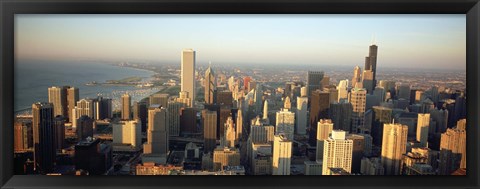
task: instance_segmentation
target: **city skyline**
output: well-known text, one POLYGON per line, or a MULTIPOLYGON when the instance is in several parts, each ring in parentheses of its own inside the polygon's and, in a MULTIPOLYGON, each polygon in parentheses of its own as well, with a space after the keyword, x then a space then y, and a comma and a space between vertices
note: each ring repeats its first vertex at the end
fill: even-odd
POLYGON ((278 15, 224 15, 220 16, 204 15, 194 18, 190 15, 80 15, 69 15, 65 17, 57 15, 18 15, 16 19, 16 59, 64 59, 68 60, 87 59, 117 61, 132 61, 179 62, 176 57, 179 49, 192 48, 197 51, 197 63, 205 63, 211 61, 215 64, 239 64, 286 65, 295 64, 324 66, 331 65, 347 66, 354 65, 363 65, 363 58, 369 54, 362 46, 373 43, 380 46, 378 61, 385 67, 412 67, 425 68, 466 69, 466 50, 465 15, 459 15, 297 15, 282 16, 278 15))

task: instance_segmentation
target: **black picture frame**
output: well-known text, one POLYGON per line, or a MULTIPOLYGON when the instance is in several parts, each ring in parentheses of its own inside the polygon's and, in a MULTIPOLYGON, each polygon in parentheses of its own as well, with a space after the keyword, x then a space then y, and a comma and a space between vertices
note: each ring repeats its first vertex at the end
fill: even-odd
POLYGON ((231 0, 127 0, 82 1, 54 0, 0 0, 0 40, 1 46, 0 83, 0 187, 5 188, 160 188, 312 188, 464 188, 479 188, 479 170, 478 163, 480 151, 478 121, 480 105, 478 99, 480 88, 478 84, 480 46, 479 42, 480 28, 480 3, 476 0, 297 0, 251 0, 247 1, 231 0), (352 176, 291 176, 287 177, 275 176, 245 176, 239 177, 221 176, 65 176, 13 175, 13 125, 14 37, 14 15, 26 13, 47 14, 150 14, 154 13, 183 14, 189 13, 198 14, 210 13, 215 14, 339 14, 466 14, 467 50, 466 54, 467 66, 467 94, 468 98, 467 145, 467 176, 352 176))

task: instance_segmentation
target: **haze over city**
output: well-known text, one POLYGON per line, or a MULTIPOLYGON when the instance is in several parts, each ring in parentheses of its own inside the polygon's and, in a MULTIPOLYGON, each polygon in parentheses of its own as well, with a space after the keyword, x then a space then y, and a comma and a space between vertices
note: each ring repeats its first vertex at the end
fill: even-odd
POLYGON ((15 31, 16 59, 70 60, 127 61, 138 61, 158 63, 178 63, 178 49, 192 48, 197 50, 197 63, 206 64, 210 61, 217 64, 231 64, 242 65, 246 64, 269 65, 339 65, 350 66, 361 65, 364 61, 357 59, 366 53, 365 44, 375 43, 382 46, 378 59, 384 67, 393 67, 406 68, 410 67, 464 70, 466 65, 465 61, 466 35, 465 15, 220 15, 42 15, 16 15, 15 31))

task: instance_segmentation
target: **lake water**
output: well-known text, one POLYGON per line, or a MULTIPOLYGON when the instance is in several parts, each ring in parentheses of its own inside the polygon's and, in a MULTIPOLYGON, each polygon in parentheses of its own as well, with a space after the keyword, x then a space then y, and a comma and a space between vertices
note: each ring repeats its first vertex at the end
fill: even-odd
POLYGON ((62 86, 67 85, 79 88, 80 99, 85 98, 94 98, 100 95, 109 98, 113 98, 114 109, 118 109, 119 101, 120 96, 127 91, 132 97, 132 101, 139 100, 159 90, 159 88, 139 88, 132 86, 109 86, 103 85, 87 86, 86 83, 94 81, 98 83, 104 82, 107 80, 117 80, 135 76, 140 77, 147 82, 155 72, 150 71, 116 66, 103 63, 90 62, 86 61, 54 61, 32 60, 23 60, 15 62, 14 95, 14 108, 16 112, 30 109, 32 104, 36 102, 48 102, 48 88, 52 86, 62 86))

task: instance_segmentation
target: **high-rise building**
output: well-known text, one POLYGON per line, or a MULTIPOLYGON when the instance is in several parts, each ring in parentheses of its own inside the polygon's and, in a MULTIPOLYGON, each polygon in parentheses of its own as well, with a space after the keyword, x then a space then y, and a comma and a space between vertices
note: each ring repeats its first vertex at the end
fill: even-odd
POLYGON ((353 108, 351 103, 345 100, 341 100, 340 102, 336 103, 330 104, 330 116, 334 124, 334 128, 335 130, 339 130, 350 131, 351 130, 350 125, 351 127, 352 115, 352 110, 353 108))
POLYGON ((393 123, 384 124, 382 144, 381 159, 383 165, 385 170, 385 175, 399 175, 401 172, 401 165, 402 155, 406 153, 408 126, 400 124, 393 123))
POLYGON ((368 94, 373 94, 373 89, 375 88, 375 84, 373 79, 375 72, 374 74, 372 70, 364 70, 363 74, 362 75, 362 80, 363 88, 365 88, 366 89, 368 94))
POLYGON ((376 157, 368 158, 365 157, 361 159, 361 174, 364 175, 384 175, 385 173, 385 171, 382 162, 381 164, 381 159, 376 157))
POLYGON ((365 139, 364 135, 354 134, 348 134, 347 136, 346 134, 346 139, 352 140, 353 145, 352 150, 352 168, 351 172, 354 173, 360 173, 361 171, 361 161, 365 153, 365 148, 366 144, 365 143, 365 139))
POLYGON ((240 164, 240 153, 238 149, 234 148, 225 148, 219 147, 214 150, 213 155, 213 167, 214 171, 216 171, 223 170, 224 166, 239 166, 240 164))
POLYGON ((133 107, 133 119, 139 121, 141 125, 141 130, 142 132, 146 132, 147 126, 147 122, 148 108, 147 103, 143 101, 137 102, 135 100, 133 107))
MULTIPOLYGON (((214 71, 213 70, 211 67, 211 65, 209 65, 209 66, 205 73, 205 84, 204 82, 205 88, 205 103, 207 104, 211 104, 215 103, 215 94, 217 83, 214 71)), ((231 88, 230 90, 232 90, 231 88)), ((230 88, 230 85, 229 86, 230 88)))
POLYGON ((34 163, 36 172, 43 173, 49 173, 53 171, 56 153, 55 143, 54 126, 54 105, 51 103, 47 103, 39 102, 32 105, 32 112, 33 118, 32 122, 33 130, 34 152, 34 163))
POLYGON ((111 168, 113 164, 112 161, 112 147, 107 144, 102 144, 99 139, 88 138, 85 140, 79 141, 75 146, 75 156, 74 160, 75 164, 75 169, 79 170, 80 169, 87 171, 89 175, 102 175, 111 168))
POLYGON ((317 162, 321 162, 323 160, 324 146, 324 141, 328 139, 330 134, 334 129, 334 125, 330 119, 321 119, 320 121, 319 119, 317 130, 317 137, 316 156, 316 160, 317 162))
POLYGON ((439 173, 441 175, 449 175, 456 170, 460 168, 466 168, 466 130, 456 128, 452 129, 448 128, 446 132, 441 134, 440 152, 439 173))
POLYGON ((187 106, 183 103, 182 103, 175 101, 169 101, 168 104, 167 111, 168 109, 169 125, 169 136, 179 136, 180 134, 180 125, 181 121, 180 116, 182 108, 184 108, 187 106))
POLYGON ((367 91, 363 88, 353 88, 351 92, 349 101, 352 105, 352 112, 351 133, 362 133, 367 132, 369 131, 365 131, 364 124, 365 119, 366 103, 366 95, 367 91))
POLYGON ((275 135, 274 137, 273 148, 272 169, 272 175, 290 175, 291 158, 292 152, 292 141, 284 136, 285 135, 275 135))
POLYGON ((191 98, 189 98, 189 93, 186 91, 180 91, 179 93, 179 97, 175 99, 175 101, 185 104, 186 107, 192 107, 191 102, 192 104, 191 98))
POLYGON ((104 98, 100 96, 94 102, 94 106, 95 112, 94 119, 98 120, 102 120, 113 117, 112 104, 112 99, 108 98, 104 98))
POLYGON ((93 130, 95 122, 93 119, 85 115, 84 115, 79 118, 78 118, 76 122, 77 124, 76 130, 78 139, 81 140, 83 140, 87 138, 88 137, 93 137, 93 130))
POLYGON ((180 133, 187 134, 197 133, 197 121, 196 117, 197 111, 195 108, 185 107, 187 108, 181 108, 180 113, 180 133))
POLYGON ((360 67, 359 66, 355 66, 354 68, 352 80, 352 86, 350 87, 355 88, 361 88, 363 87, 361 75, 362 72, 360 67))
MULTIPOLYGON (((274 138, 275 128, 274 126, 270 126, 261 124, 252 124, 251 126, 250 133, 249 137, 253 143, 267 143, 272 142, 274 138)), ((259 118, 258 121, 259 123, 259 118)))
POLYGON ((297 103, 296 101, 297 106, 296 111, 296 119, 295 117, 296 123, 296 130, 295 128, 296 133, 301 135, 305 135, 306 133, 308 122, 307 120, 308 116, 308 112, 307 108, 308 104, 308 97, 297 97, 297 103))
POLYGON ((310 113, 310 117, 309 126, 310 124, 309 133, 309 144, 312 146, 316 146, 316 142, 317 124, 320 119, 327 119, 328 117, 328 113, 330 105, 329 100, 330 99, 328 91, 320 91, 319 90, 311 92, 310 113))
POLYGON ((292 103, 291 102, 290 97, 286 96, 288 97, 285 97, 284 103, 284 107, 282 108, 289 110, 291 110, 292 103))
POLYGON ((308 95, 309 96, 310 96, 312 92, 318 89, 322 89, 321 82, 324 76, 324 72, 322 71, 308 71, 307 76, 308 95))
POLYGON ((196 60, 195 56, 196 52, 194 50, 190 49, 184 49, 181 54, 181 91, 187 91, 191 100, 191 106, 193 107, 195 104, 196 91, 195 90, 196 87, 195 82, 195 64, 196 60))
POLYGON ((243 118, 243 112, 240 108, 237 112, 237 115, 235 125, 236 140, 239 144, 241 140, 242 142, 243 140, 243 127, 244 123, 243 118))
POLYGON ((216 94, 216 103, 219 105, 230 107, 233 107, 233 99, 232 92, 230 91, 217 91, 216 94))
POLYGON ((374 143, 377 147, 382 145, 383 134, 384 128, 384 124, 389 123, 391 123, 393 119, 393 111, 391 108, 380 106, 373 106, 372 109, 373 109, 371 133, 373 145, 374 143))
POLYGON ((237 142, 236 143, 236 138, 235 127, 234 122, 231 116, 229 116, 224 126, 225 127, 224 131, 225 131, 223 139, 224 139, 223 145, 224 147, 233 148, 237 142))
POLYGON ((202 110, 202 121, 204 132, 203 130, 204 138, 204 153, 211 152, 216 148, 216 139, 217 133, 216 135, 217 129, 217 112, 215 111, 211 111, 204 109, 206 110, 202 110))
POLYGON ((130 109, 131 103, 131 99, 130 95, 126 94, 125 94, 121 96, 122 101, 121 105, 122 103, 121 119, 124 120, 130 120, 130 116, 131 108, 130 109))
POLYGON ((74 87, 67 86, 66 96, 67 104, 67 113, 66 117, 68 117, 68 119, 67 121, 71 122, 72 114, 76 105, 76 104, 79 99, 79 89, 74 87))
POLYGON ((429 130, 430 120, 430 114, 426 113, 428 114, 418 114, 417 128, 416 135, 416 140, 421 143, 419 144, 423 147, 427 147, 427 143, 429 130))
POLYGON ((365 70, 371 70, 373 73, 373 78, 372 76, 373 82, 373 87, 377 86, 376 85, 376 76, 377 70, 376 72, 377 62, 377 58, 378 46, 374 44, 372 44, 369 48, 369 53, 368 57, 365 58, 365 70))
POLYGON ((87 117, 93 118, 94 116, 94 103, 92 99, 82 99, 77 102, 77 105, 75 109, 75 117, 73 118, 77 119, 84 115, 89 116, 87 117))
MULTIPOLYGON (((384 88, 385 90, 385 94, 390 93, 390 98, 392 98, 393 100, 396 95, 396 91, 395 87, 396 85, 395 81, 383 80, 379 80, 378 85, 380 87, 384 88)), ((389 99, 389 98, 385 98, 385 101, 389 99)))
POLYGON ((348 79, 346 80, 341 80, 338 85, 337 88, 338 93, 338 97, 337 102, 339 102, 343 99, 348 99, 348 86, 349 84, 348 79))
POLYGON ((322 175, 331 175, 330 168, 343 168, 346 172, 351 173, 352 165, 352 159, 353 141, 346 138, 346 132, 339 130, 333 130, 329 138, 324 142, 323 160, 322 175))
POLYGON ((272 144, 268 144, 252 143, 252 153, 250 159, 250 164, 252 168, 252 174, 255 175, 271 175, 272 173, 272 144))
POLYGON ((277 135, 281 133, 283 133, 285 137, 286 137, 291 140, 293 140, 294 133, 295 117, 295 113, 288 111, 288 109, 282 109, 282 110, 276 113, 276 125, 275 134, 277 135))
POLYGON ((65 117, 59 115, 54 118, 55 144, 55 147, 57 151, 61 151, 63 149, 65 141, 65 117))
POLYGON ((154 105, 149 107, 148 114, 148 122, 147 137, 147 141, 144 145, 144 156, 142 160, 144 162, 152 161, 158 163, 166 163, 166 160, 168 152, 169 142, 168 135, 168 121, 169 123, 167 109, 158 105, 154 105))
POLYGON ((48 89, 48 102, 53 104, 54 112, 54 116, 60 115, 66 117, 67 117, 68 112, 67 103, 67 96, 66 87, 61 87, 53 86, 49 88, 48 89))
POLYGON ((398 86, 398 99, 403 99, 401 98, 408 100, 409 100, 410 94, 410 85, 406 84, 401 84, 403 85, 398 86))
POLYGON ((150 96, 149 97, 149 104, 151 105, 158 104, 162 107, 163 107, 167 108, 169 100, 169 94, 161 93, 156 93, 158 94, 153 94, 150 96))
POLYGON ((385 93, 385 89, 382 87, 375 87, 374 92, 373 90, 373 95, 377 97, 377 98, 380 102, 384 102, 385 100, 386 95, 385 93))
POLYGON ((32 135, 33 137, 32 124, 32 120, 22 120, 16 119, 14 125, 14 151, 17 152, 21 152, 25 151, 33 146, 32 135))
POLYGON ((139 148, 142 144, 142 140, 141 125, 139 121, 137 120, 131 120, 127 121, 121 121, 117 123, 113 123, 112 125, 113 131, 113 143, 118 144, 125 144, 130 145, 133 147, 137 147, 139 148))

